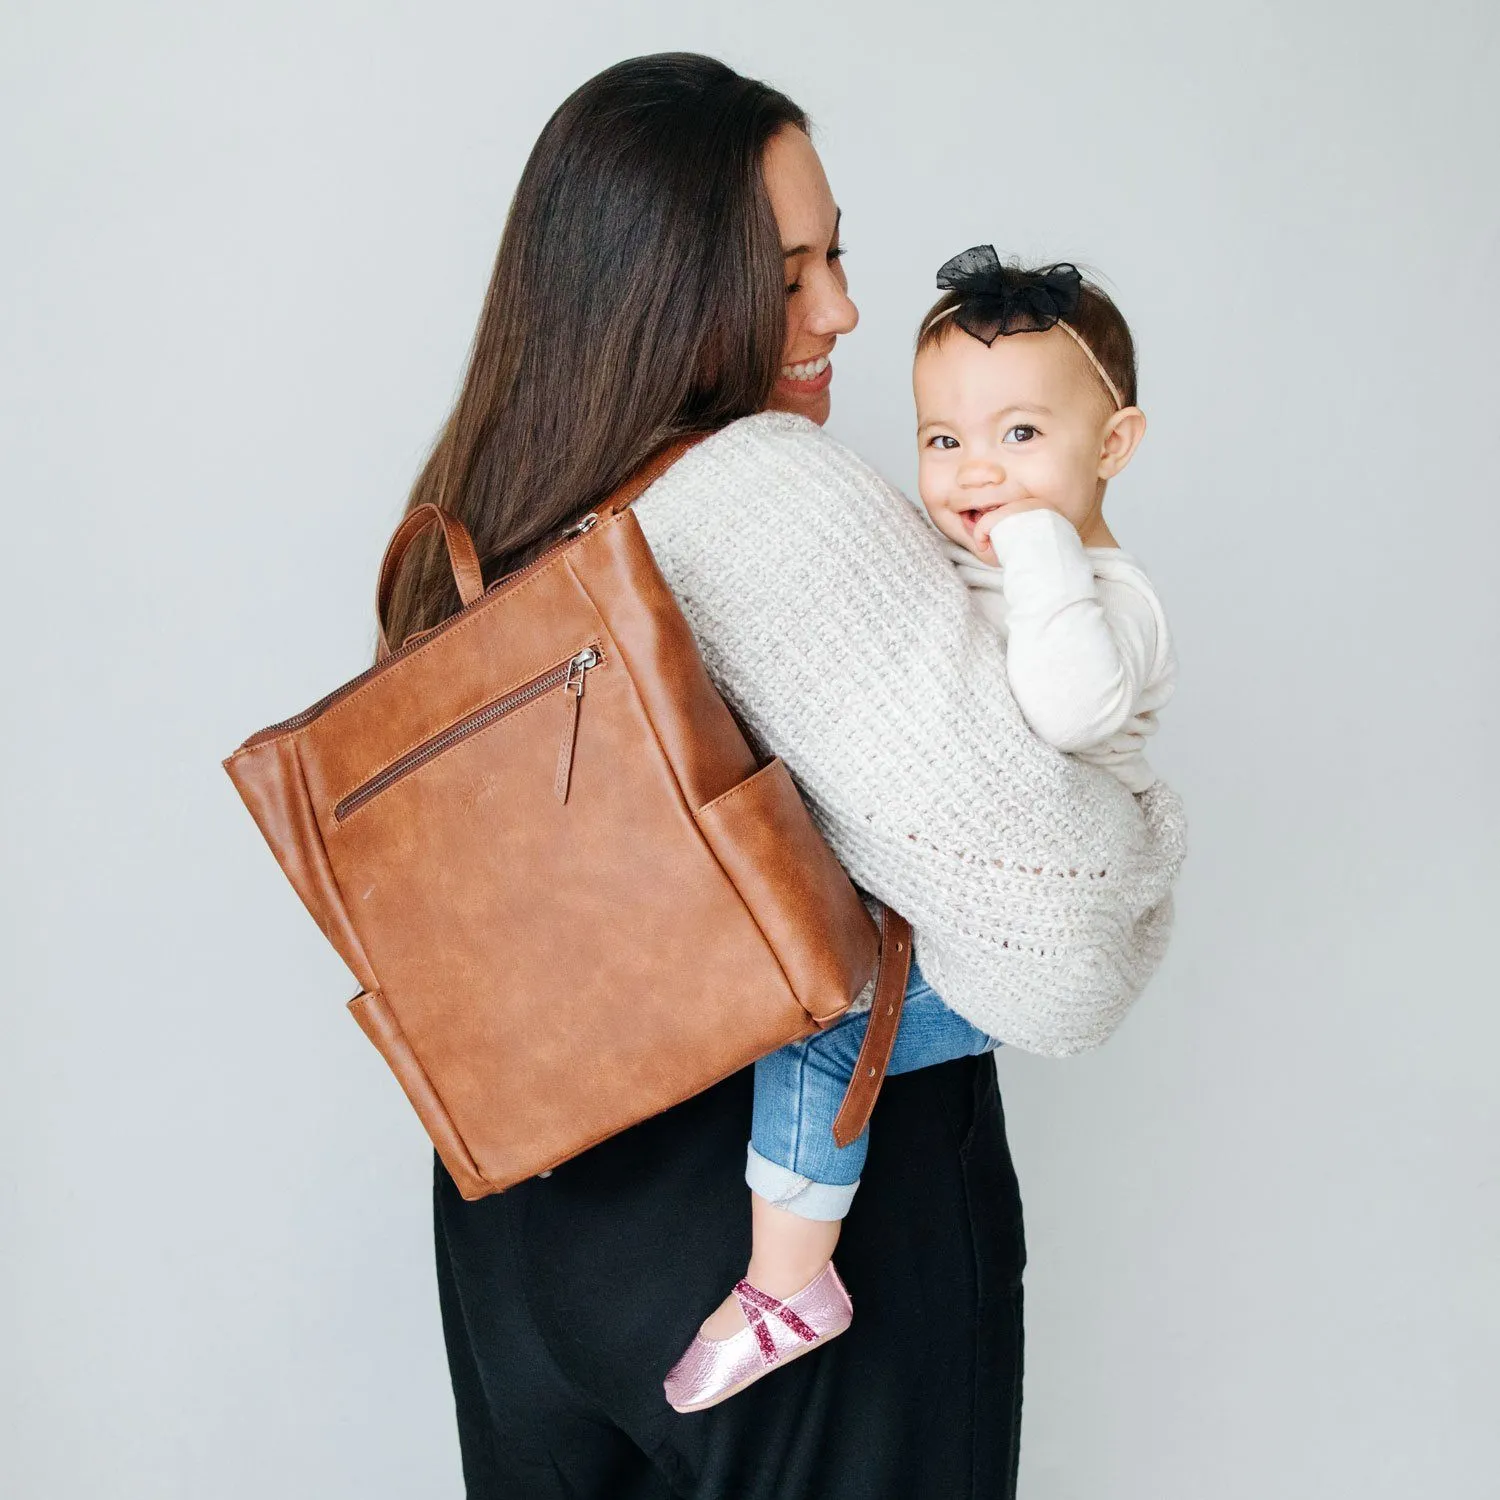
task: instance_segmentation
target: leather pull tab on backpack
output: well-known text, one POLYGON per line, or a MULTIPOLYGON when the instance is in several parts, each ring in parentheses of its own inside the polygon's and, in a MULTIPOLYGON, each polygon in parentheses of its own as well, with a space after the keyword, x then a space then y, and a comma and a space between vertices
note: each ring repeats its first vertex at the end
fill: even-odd
POLYGON ((564 686, 564 727, 554 783, 555 794, 560 802, 567 803, 584 689, 587 672, 600 663, 600 653, 591 646, 572 660, 564 686))

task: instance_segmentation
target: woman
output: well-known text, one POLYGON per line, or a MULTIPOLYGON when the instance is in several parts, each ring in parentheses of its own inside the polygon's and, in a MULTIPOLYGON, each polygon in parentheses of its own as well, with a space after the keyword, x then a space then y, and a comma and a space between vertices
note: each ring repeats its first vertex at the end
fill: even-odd
MULTIPOLYGON (((468 523, 491 579, 523 563, 674 436, 713 431, 640 499, 636 512, 720 688, 755 739, 785 760, 851 877, 914 921, 918 960, 933 983, 979 990, 1043 1050, 1073 1051, 1105 1034, 1160 956, 1177 853, 1169 795, 1140 811, 1113 782, 1017 734, 998 638, 977 618, 913 509, 824 434, 835 340, 857 322, 840 259, 837 211, 799 109, 783 96, 704 57, 674 54, 628 61, 590 81, 562 106, 538 140, 515 196, 459 402, 411 498, 441 500, 468 523)), ((979 1057, 889 1080, 877 1110, 863 1188, 847 1223, 839 1264, 860 1312, 848 1334, 720 1406, 687 1418, 667 1408, 661 1378, 746 1261, 750 1228, 742 1175, 751 1101, 749 1071, 501 1196, 465 1204, 439 1164, 435 1181, 438 1282, 470 1497, 636 1497, 991 1499, 1014 1494, 1021 1392, 1022 1218, 991 1061, 979 1057)), ((431 551, 406 576, 389 624, 398 641, 457 607, 446 566, 431 551)))

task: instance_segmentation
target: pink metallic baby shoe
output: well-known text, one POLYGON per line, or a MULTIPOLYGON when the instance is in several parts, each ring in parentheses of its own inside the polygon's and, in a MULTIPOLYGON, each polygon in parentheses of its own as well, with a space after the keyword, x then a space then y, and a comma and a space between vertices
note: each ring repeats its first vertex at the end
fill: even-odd
POLYGON ((778 1367, 845 1332, 852 1319, 852 1304, 843 1282, 831 1262, 805 1287, 783 1302, 742 1279, 733 1290, 749 1326, 726 1339, 710 1340, 698 1334, 666 1377, 664 1387, 668 1402, 680 1414, 706 1409, 730 1397, 778 1367))

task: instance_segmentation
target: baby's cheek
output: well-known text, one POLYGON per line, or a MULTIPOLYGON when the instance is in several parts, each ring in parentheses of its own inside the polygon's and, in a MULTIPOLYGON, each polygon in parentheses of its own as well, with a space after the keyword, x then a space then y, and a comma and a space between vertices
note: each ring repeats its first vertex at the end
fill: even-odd
POLYGON ((919 496, 925 508, 936 518, 937 513, 943 506, 942 488, 928 463, 919 460, 918 475, 918 486, 919 496))

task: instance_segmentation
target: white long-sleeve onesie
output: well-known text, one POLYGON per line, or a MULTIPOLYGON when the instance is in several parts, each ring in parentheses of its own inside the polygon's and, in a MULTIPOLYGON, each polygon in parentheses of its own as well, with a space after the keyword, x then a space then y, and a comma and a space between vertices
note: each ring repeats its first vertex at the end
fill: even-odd
POLYGON ((1073 525, 1056 512, 1040 508, 1000 520, 990 537, 998 562, 990 565, 951 541, 944 544, 977 608, 1006 636, 1007 671, 1014 698, 1032 729, 1047 743, 1107 769, 1133 792, 1143 792, 1158 780, 1143 754, 1146 741, 1157 729, 1157 713, 1173 694, 1176 667, 1168 626, 1159 598, 1140 563, 1117 548, 1084 547, 1073 525))

